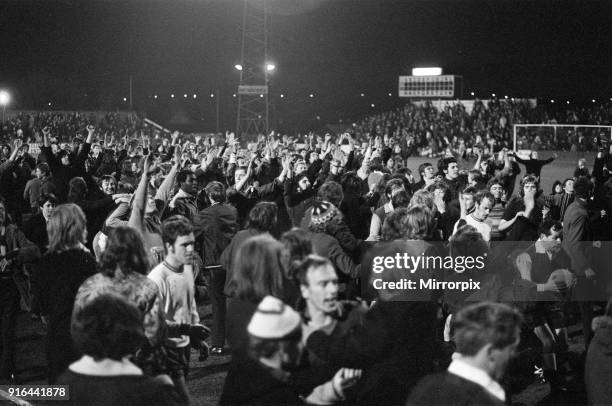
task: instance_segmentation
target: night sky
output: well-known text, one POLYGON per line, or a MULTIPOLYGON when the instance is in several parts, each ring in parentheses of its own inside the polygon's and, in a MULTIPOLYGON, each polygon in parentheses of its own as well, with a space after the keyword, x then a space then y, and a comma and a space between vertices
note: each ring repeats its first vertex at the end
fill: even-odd
MULTIPOLYGON (((270 83, 275 117, 287 121, 313 120, 317 115, 326 122, 355 118, 369 111, 383 111, 404 102, 397 98, 397 75, 409 73, 412 67, 422 65, 442 66, 445 74, 463 75, 466 98, 472 90, 482 98, 494 93, 514 97, 562 98, 580 102, 612 97, 611 53, 612 49, 612 1, 529 1, 293 0, 269 0, 269 54, 278 67, 270 83), (313 91, 315 99, 306 97, 313 91)), ((15 108, 44 108, 51 102, 53 108, 126 108, 122 98, 128 96, 130 74, 134 79, 134 107, 162 120, 180 108, 210 126, 215 103, 210 94, 220 95, 221 124, 229 127, 235 119, 235 94, 239 76, 232 66, 240 60, 243 1, 236 0, 162 1, 49 1, 0 1, 0 86, 12 90, 15 108), (175 93, 178 99, 170 100, 170 93, 175 93)))

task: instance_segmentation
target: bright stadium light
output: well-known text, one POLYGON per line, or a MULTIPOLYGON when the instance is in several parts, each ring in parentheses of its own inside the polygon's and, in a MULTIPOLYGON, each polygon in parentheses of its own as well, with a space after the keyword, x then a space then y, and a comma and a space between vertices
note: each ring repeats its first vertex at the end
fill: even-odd
POLYGON ((123 97, 123 101, 126 102, 127 102, 127 97, 123 97))
POLYGON ((550 102, 552 104, 556 103, 555 102, 554 99, 551 99, 550 102))
POLYGON ((210 98, 214 98, 214 93, 211 93, 210 96, 210 98))
POLYGON ((173 98, 176 96, 173 94, 171 94, 170 97, 173 98))
POLYGON ((310 98, 314 98, 314 94, 311 93, 309 96, 310 98))
POLYGON ((420 67, 418 68, 413 68, 412 71, 412 75, 415 76, 438 76, 442 74, 442 68, 440 67, 420 67))
POLYGON ((594 99, 592 99, 592 103, 595 103, 597 101, 594 99))
POLYGON ((235 64, 234 67, 236 70, 241 71, 243 70, 243 66, 240 64, 235 64))
POLYGON ((496 97, 496 94, 494 93, 492 93, 492 97, 496 97))
POLYGON ((193 94, 193 98, 196 99, 197 98, 197 94, 193 94))
POLYGON ((157 99, 158 97, 158 96, 156 93, 154 96, 154 99, 157 99))
POLYGON ((275 70, 276 69, 276 65, 273 63, 270 62, 266 64, 266 71, 271 72, 275 70))
POLYGON ((372 102, 371 107, 374 108, 375 106, 374 102, 373 104, 372 102))
POLYGON ((392 93, 388 93, 388 96, 391 97, 392 97, 392 93))
POLYGON ((10 102, 10 95, 7 91, 3 90, 0 90, 0 105, 2 108, 2 123, 3 125, 5 121, 5 117, 6 107, 10 102))
POLYGON ((362 93, 361 92, 360 97, 364 97, 365 95, 366 94, 362 93))
POLYGON ((3 90, 1 90, 0 93, 0 106, 2 107, 6 107, 10 102, 10 95, 7 91, 3 90))
POLYGON ((475 93, 473 92, 469 93, 472 95, 470 96, 475 96, 475 93))
POLYGON ((280 98, 284 98, 284 94, 280 94, 280 98))

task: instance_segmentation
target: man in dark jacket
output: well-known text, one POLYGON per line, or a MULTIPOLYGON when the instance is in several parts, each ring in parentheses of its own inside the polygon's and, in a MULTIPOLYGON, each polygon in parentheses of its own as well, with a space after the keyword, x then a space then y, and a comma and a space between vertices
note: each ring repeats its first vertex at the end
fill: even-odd
POLYGON ((484 302, 466 307, 458 312, 453 320, 456 351, 452 362, 445 373, 428 376, 421 380, 409 396, 406 405, 456 405, 501 406, 505 404, 505 391, 498 382, 503 377, 506 368, 520 341, 520 328, 523 316, 517 310, 500 303, 484 302))
POLYGON ((591 266, 593 235, 587 209, 587 202, 593 186, 589 179, 581 177, 576 180, 574 187, 575 200, 568 206, 563 219, 563 247, 571 259, 571 270, 577 277, 577 283, 575 291, 576 298, 579 302, 586 348, 588 347, 592 334, 590 327, 593 316, 592 311, 592 303, 594 288, 593 282, 596 277, 596 273, 591 266))
POLYGON ((238 230, 236 208, 226 203, 226 194, 225 187, 220 182, 212 181, 204 188, 211 205, 199 212, 193 220, 194 228, 194 234, 201 247, 201 256, 204 262, 204 267, 211 272, 211 282, 210 293, 213 317, 211 341, 211 354, 221 355, 224 351, 225 337, 226 298, 224 291, 226 276, 226 270, 222 268, 220 260, 223 250, 227 247, 238 230))
POLYGON ((43 128, 43 146, 41 150, 42 157, 49 165, 54 178, 54 183, 56 187, 56 195, 61 203, 66 202, 68 193, 68 186, 69 182, 72 178, 84 175, 85 171, 84 163, 88 156, 95 131, 94 126, 87 126, 88 136, 86 142, 80 148, 75 159, 73 159, 70 153, 64 150, 60 151, 57 156, 52 153, 49 140, 51 130, 47 127, 43 128))

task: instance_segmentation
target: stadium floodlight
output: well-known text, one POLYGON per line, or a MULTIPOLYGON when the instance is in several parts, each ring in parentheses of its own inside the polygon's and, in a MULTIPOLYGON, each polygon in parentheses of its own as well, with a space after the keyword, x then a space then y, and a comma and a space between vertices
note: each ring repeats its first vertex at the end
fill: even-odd
POLYGON ((241 71, 243 70, 243 66, 240 64, 235 64, 234 67, 236 70, 241 71))
POLYGON ((270 72, 275 71, 276 67, 277 66, 273 63, 270 62, 266 63, 266 71, 270 72))
POLYGON ((7 91, 3 90, 0 90, 0 105, 2 108, 2 124, 4 124, 5 120, 5 116, 6 106, 10 103, 10 99, 11 99, 10 95, 7 91))
POLYGON ((6 107, 10 102, 10 95, 7 91, 3 90, 0 90, 0 106, 2 107, 6 107))
POLYGON ((475 93, 473 92, 471 92, 471 96, 475 96, 475 93))
POLYGON ((442 73, 442 68, 440 67, 420 67, 418 68, 413 68, 412 71, 412 75, 415 76, 440 76, 442 73))

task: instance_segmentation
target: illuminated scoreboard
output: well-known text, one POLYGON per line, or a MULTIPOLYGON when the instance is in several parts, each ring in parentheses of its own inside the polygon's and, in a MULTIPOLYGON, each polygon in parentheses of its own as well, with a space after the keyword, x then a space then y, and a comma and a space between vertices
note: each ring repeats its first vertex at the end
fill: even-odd
POLYGON ((438 75, 434 76, 399 76, 399 97, 422 98, 451 98, 455 97, 457 87, 459 83, 460 76, 452 75, 438 75))

